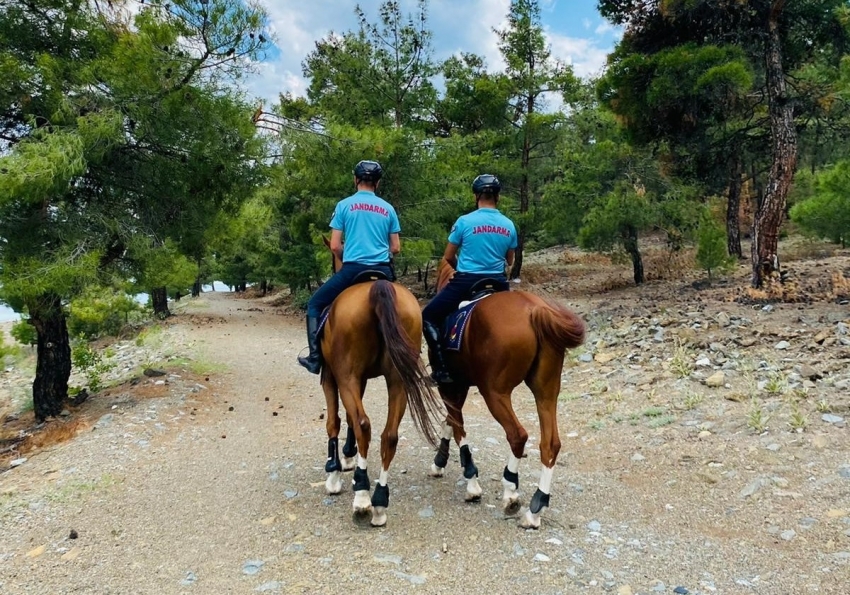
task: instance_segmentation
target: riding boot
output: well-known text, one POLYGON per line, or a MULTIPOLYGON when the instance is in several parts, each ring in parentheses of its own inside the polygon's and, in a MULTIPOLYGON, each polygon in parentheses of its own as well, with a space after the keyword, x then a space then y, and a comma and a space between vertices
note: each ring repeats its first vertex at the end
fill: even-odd
POLYGON ((308 315, 307 320, 307 336, 309 351, 308 357, 298 357, 298 363, 305 368, 312 374, 319 374, 322 364, 322 356, 317 335, 319 324, 319 319, 308 315))
POLYGON ((454 382, 449 374, 440 342, 440 333, 437 327, 432 323, 427 321, 423 321, 423 330, 426 341, 430 349, 431 355, 430 359, 432 370, 431 378, 438 384, 450 384, 454 382))

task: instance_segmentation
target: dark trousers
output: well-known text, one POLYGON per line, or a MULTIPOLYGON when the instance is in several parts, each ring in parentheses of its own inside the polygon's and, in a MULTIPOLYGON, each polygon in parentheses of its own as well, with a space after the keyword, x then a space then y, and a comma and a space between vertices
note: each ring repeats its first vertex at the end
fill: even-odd
POLYGON ((502 275, 463 273, 456 273, 450 281, 430 302, 422 312, 423 320, 434 325, 439 329, 449 315, 456 310, 461 302, 469 298, 469 291, 475 283, 483 279, 494 279, 500 281, 502 286, 497 286, 498 291, 507 291, 510 287, 506 277, 502 275))
POLYGON ((316 318, 320 317, 325 308, 331 305, 335 299, 347 288, 352 284, 357 275, 364 271, 373 270, 383 272, 389 279, 394 280, 394 274, 389 264, 369 265, 354 263, 346 263, 325 282, 311 297, 308 303, 307 316, 316 318))

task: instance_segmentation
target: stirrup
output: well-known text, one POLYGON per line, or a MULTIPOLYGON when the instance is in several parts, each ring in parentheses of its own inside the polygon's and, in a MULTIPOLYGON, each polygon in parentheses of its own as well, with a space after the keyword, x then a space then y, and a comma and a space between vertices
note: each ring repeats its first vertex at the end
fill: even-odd
POLYGON ((432 372, 430 376, 431 379, 435 384, 440 385, 452 384, 455 382, 447 370, 434 370, 432 367, 432 372))

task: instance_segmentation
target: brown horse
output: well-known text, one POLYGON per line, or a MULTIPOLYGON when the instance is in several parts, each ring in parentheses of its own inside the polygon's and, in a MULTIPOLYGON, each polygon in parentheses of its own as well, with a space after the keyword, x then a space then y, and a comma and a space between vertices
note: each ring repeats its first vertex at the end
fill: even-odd
MULTIPOLYGON (((585 326, 580 318, 565 307, 524 291, 497 292, 481 300, 470 315, 459 352, 446 352, 446 359, 456 383, 439 386, 439 390, 448 411, 441 442, 430 474, 441 477, 448 461, 449 439, 453 436, 460 449, 461 463, 467 483, 467 501, 479 500, 482 492, 464 428, 462 411, 470 386, 477 386, 489 410, 504 430, 511 450, 503 476, 503 509, 506 514, 516 514, 520 510, 518 466, 529 436, 515 415, 511 402, 512 390, 524 381, 534 395, 540 423, 540 458, 543 465, 537 490, 519 524, 527 528, 539 528, 541 511, 548 506, 553 471, 561 445, 557 425, 557 408, 565 350, 579 346, 584 340, 585 326)), ((437 291, 446 286, 454 274, 454 269, 443 259, 438 272, 437 291)))
MULTIPOLYGON (((383 279, 354 284, 338 296, 331 307, 321 340, 321 348, 324 360, 321 382, 327 405, 328 458, 326 464, 326 489, 329 494, 338 494, 342 491, 341 471, 354 468, 354 512, 356 519, 366 518, 371 510, 371 525, 378 526, 386 525, 389 494, 387 483, 389 467, 396 453, 399 425, 409 403, 415 427, 433 444, 437 445, 432 420, 440 408, 439 401, 431 390, 430 383, 420 356, 422 333, 421 309, 415 297, 402 286, 383 279), (381 439, 382 467, 378 483, 370 501, 370 483, 367 471, 367 459, 371 436, 371 424, 363 406, 363 396, 368 378, 385 377, 388 394, 388 415, 381 439), (340 429, 339 402, 340 397, 345 409, 348 426, 347 440, 343 449, 344 461, 339 461, 338 438, 340 429)), ((334 259, 334 272, 340 262, 334 259)))

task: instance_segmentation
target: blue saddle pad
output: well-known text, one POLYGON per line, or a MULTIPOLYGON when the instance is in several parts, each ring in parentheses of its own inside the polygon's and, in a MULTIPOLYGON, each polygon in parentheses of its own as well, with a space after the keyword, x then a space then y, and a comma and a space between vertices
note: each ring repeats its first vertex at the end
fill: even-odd
POLYGON ((462 341, 471 313, 477 305, 479 301, 474 301, 459 309, 449 316, 445 323, 443 335, 443 346, 445 350, 458 351, 461 349, 462 341))

